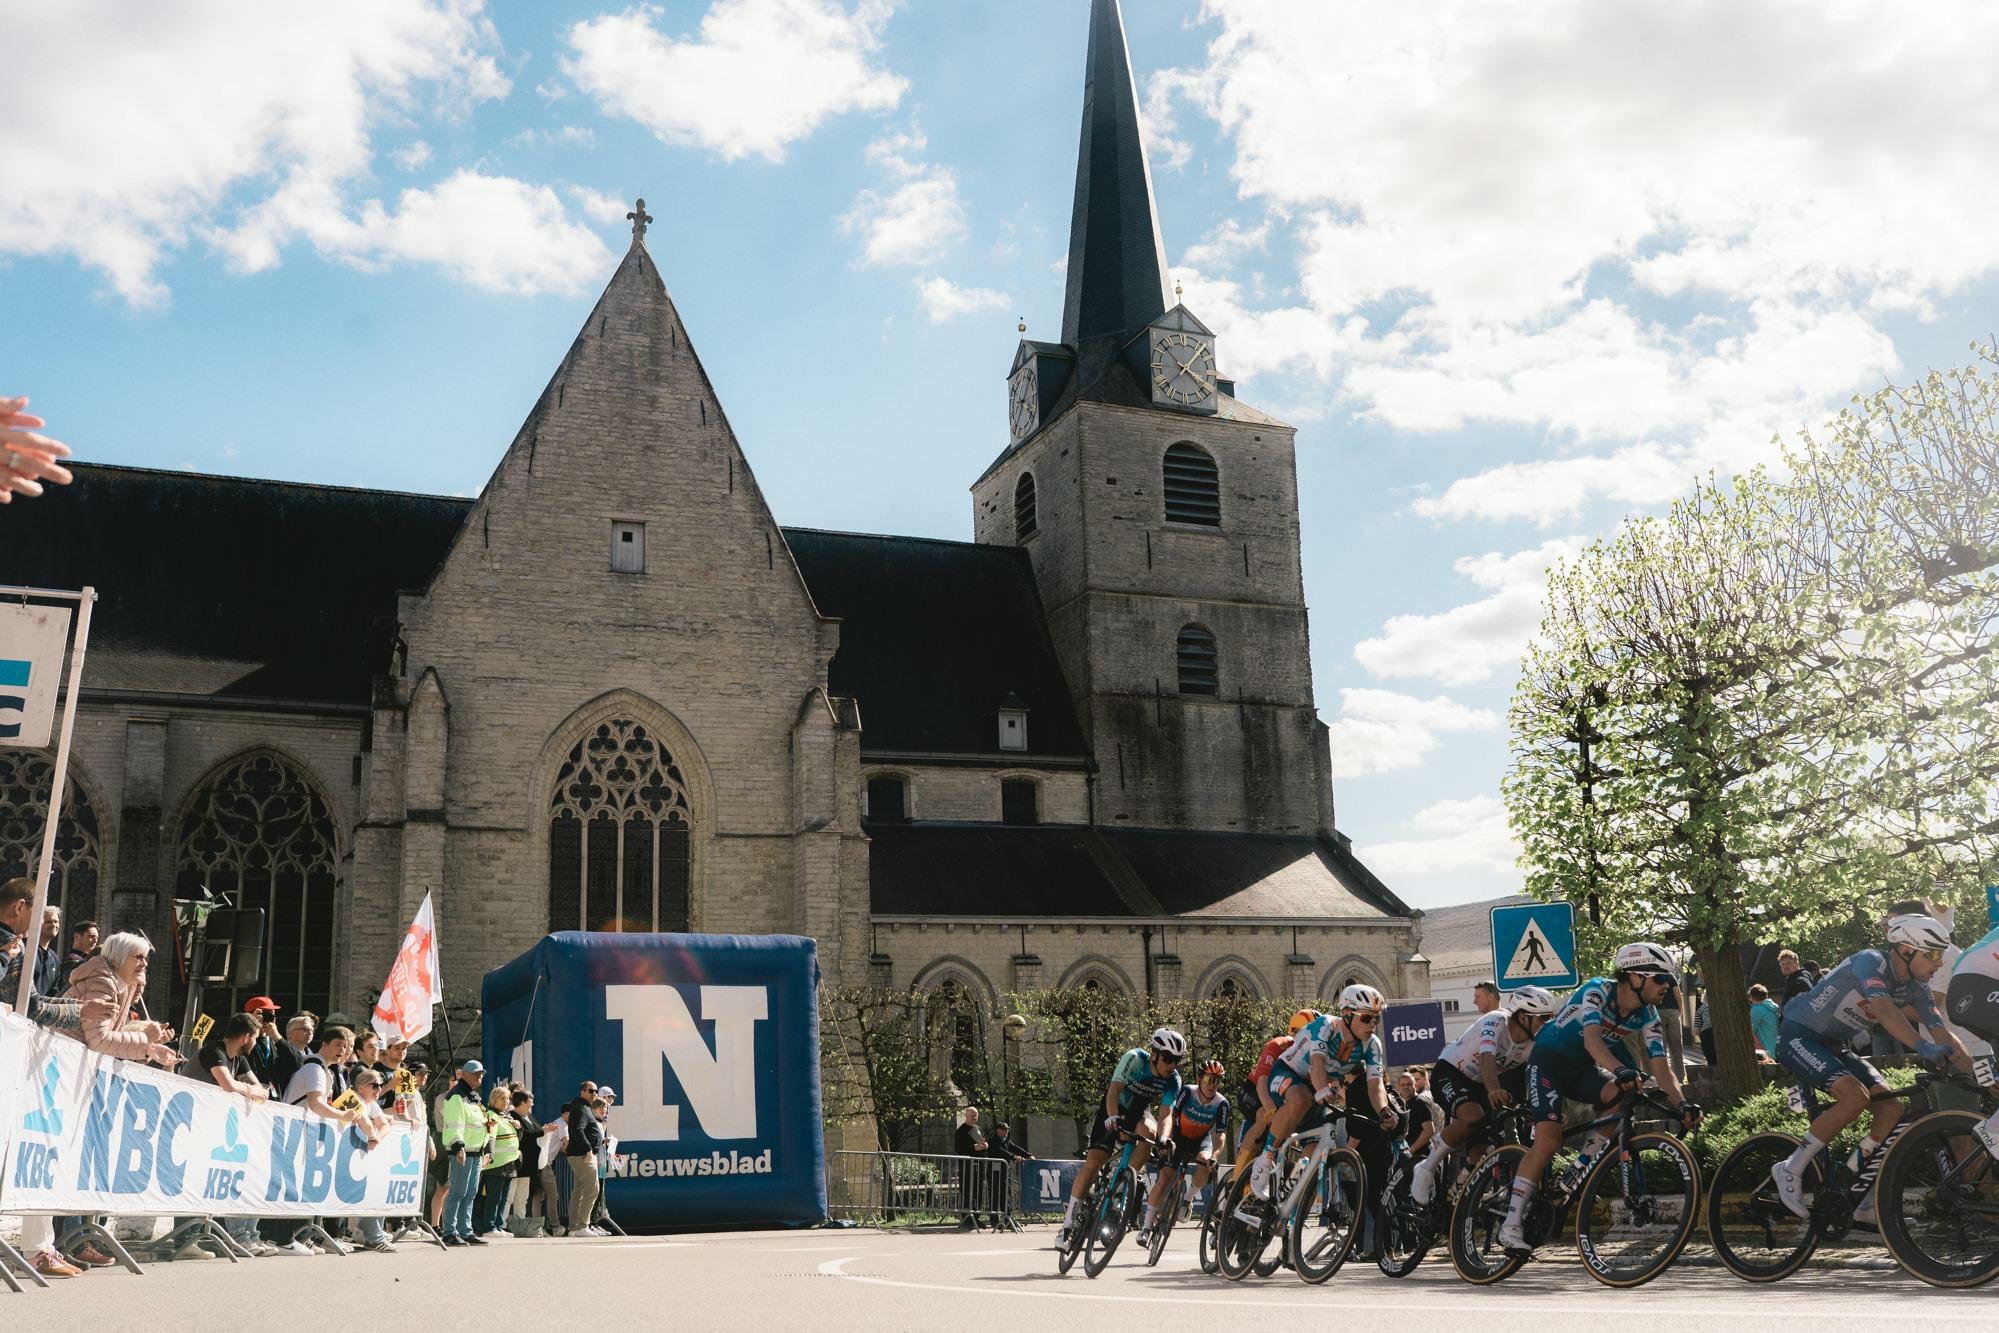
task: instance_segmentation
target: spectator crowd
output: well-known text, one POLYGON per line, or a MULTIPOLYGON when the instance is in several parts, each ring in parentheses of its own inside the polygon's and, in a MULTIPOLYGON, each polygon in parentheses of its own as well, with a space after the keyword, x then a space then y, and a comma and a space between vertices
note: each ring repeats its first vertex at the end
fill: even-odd
MULTIPOLYGON (((95 921, 77 921, 64 936, 59 908, 49 907, 38 926, 32 923, 34 881, 19 877, 0 884, 0 1000, 12 1007, 25 969, 31 978, 27 1017, 100 1053, 181 1073, 257 1103, 277 1100, 352 1130, 372 1149, 399 1123, 417 1123, 433 1073, 404 1040, 389 1041, 301 1009, 279 1022, 282 1007, 270 996, 256 995, 211 1028, 186 1069, 171 1026, 146 1017, 144 999, 154 945, 140 933, 101 934, 95 921)), ((601 1188, 617 1145, 610 1128, 617 1089, 588 1081, 543 1123, 530 1091, 517 1083, 486 1086, 486 1070, 477 1059, 453 1062, 440 1072, 443 1086, 427 1104, 431 1193, 423 1218, 293 1219, 226 1218, 217 1222, 237 1246, 257 1257, 309 1256, 321 1252, 395 1252, 397 1240, 438 1239, 447 1247, 480 1246, 501 1238, 616 1235, 601 1188)), ((22 1217, 21 1253, 43 1277, 70 1278, 117 1262, 95 1242, 103 1219, 22 1217)), ((166 1253, 177 1261, 220 1257, 203 1218, 177 1218, 166 1253)))

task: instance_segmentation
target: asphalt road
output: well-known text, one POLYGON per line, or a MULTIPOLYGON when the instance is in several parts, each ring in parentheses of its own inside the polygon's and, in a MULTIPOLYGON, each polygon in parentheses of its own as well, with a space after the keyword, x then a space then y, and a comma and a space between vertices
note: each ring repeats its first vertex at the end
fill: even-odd
POLYGON ((1181 1229, 1158 1269, 1121 1253, 1099 1279, 1056 1276, 1048 1227, 1019 1236, 908 1234, 823 1230, 666 1238, 498 1241, 477 1252, 405 1247, 397 1254, 156 1265, 141 1276, 106 1270, 17 1296, 0 1291, 0 1315, 25 1328, 224 1330, 272 1327, 459 1329, 680 1329, 997 1331, 1196 1321, 1195 1327, 1245 1327, 1244 1319, 1331 1316, 1344 1320, 1427 1321, 1441 1328, 1541 1333, 1578 1321, 1638 1314, 1669 1321, 1674 1333, 1875 1327, 1999 1328, 1999 1290, 1937 1291, 1889 1270, 1809 1270, 1773 1286, 1751 1286, 1718 1269, 1677 1266, 1648 1287, 1622 1292, 1597 1285, 1575 1262, 1540 1262, 1495 1288, 1471 1288, 1434 1260, 1400 1283, 1355 1264, 1316 1289, 1287 1274, 1237 1285, 1198 1272, 1192 1229, 1181 1229))

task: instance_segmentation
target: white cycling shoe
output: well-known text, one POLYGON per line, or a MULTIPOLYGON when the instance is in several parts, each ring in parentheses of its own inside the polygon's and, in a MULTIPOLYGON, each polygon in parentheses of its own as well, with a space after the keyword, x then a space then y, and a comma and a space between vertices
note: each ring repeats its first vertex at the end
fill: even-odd
POLYGON ((1509 1218, 1503 1222, 1497 1234, 1497 1242, 1501 1248, 1507 1251, 1527 1251, 1532 1250, 1524 1235, 1523 1222, 1509 1218))
POLYGON ((1787 1159, 1773 1164, 1769 1177, 1776 1187, 1780 1202, 1789 1210, 1799 1217, 1808 1217, 1809 1209, 1803 1194, 1801 1176, 1791 1165, 1787 1159))
POLYGON ((1267 1202, 1270 1197, 1270 1179, 1274 1169, 1274 1164, 1268 1156, 1260 1155, 1251 1166, 1250 1185, 1250 1192, 1259 1200, 1267 1202))
POLYGON ((1856 1224, 1871 1226, 1878 1226, 1875 1198, 1871 1195, 1856 1207, 1852 1215, 1852 1221, 1856 1224))
POLYGON ((1411 1179, 1411 1198, 1418 1206, 1428 1206, 1434 1197, 1436 1186, 1436 1172, 1431 1166, 1429 1160, 1425 1159, 1414 1167, 1411 1179))

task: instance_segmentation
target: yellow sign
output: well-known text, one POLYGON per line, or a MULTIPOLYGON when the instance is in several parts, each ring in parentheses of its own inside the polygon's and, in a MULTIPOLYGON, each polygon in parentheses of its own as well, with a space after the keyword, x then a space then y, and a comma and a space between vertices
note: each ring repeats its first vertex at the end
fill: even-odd
POLYGON ((419 1092, 418 1082, 413 1072, 406 1070, 397 1070, 396 1089, 399 1096, 416 1097, 419 1092))
POLYGON ((360 1099, 353 1089, 349 1088, 343 1092, 329 1104, 335 1109, 343 1111, 358 1108, 361 1104, 360 1099))
POLYGON ((204 1043, 215 1022, 210 1016, 203 1014, 197 1017, 191 1030, 191 1037, 196 1044, 204 1043))

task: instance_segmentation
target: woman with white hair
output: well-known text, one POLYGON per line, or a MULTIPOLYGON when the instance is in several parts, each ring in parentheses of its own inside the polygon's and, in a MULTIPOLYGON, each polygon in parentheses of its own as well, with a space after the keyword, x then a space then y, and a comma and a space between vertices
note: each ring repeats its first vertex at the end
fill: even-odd
POLYGON ((97 1052, 125 1059, 151 1062, 171 1069, 181 1057, 169 1044, 173 1029, 155 1021, 133 1018, 133 1009, 145 993, 152 943, 141 934, 117 932, 101 942, 98 954, 79 966, 72 975, 67 997, 81 1002, 77 1026, 57 1029, 97 1052))

